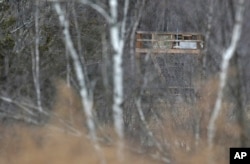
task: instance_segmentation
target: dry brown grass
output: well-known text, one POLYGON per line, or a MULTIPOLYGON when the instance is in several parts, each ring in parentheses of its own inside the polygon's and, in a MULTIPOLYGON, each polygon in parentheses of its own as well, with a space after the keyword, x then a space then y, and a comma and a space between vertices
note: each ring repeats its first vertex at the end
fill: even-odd
MULTIPOLYGON (((52 131, 46 127, 28 127, 16 125, 10 128, 2 128, 2 132, 4 132, 1 139, 0 158, 0 163, 17 164, 34 164, 32 163, 41 164, 51 163, 54 164, 69 164, 67 163, 77 164, 84 163, 89 164, 100 163, 100 160, 97 155, 91 142, 85 136, 79 137, 75 137, 66 133, 63 133, 52 131)), ((119 163, 119 159, 117 157, 117 150, 116 146, 104 146, 103 144, 102 149, 107 163, 119 163)), ((156 163, 143 155, 133 154, 125 150, 124 153, 125 159, 124 163, 130 163, 128 162, 139 163, 156 163)))
MULTIPOLYGON (((68 87, 61 81, 57 81, 57 95, 53 111, 57 113, 51 119, 48 124, 39 127, 18 123, 14 125, 2 126, 0 128, 0 164, 70 164, 90 164, 101 163, 101 161, 97 154, 91 141, 87 136, 87 131, 84 127, 85 119, 81 108, 81 104, 79 98, 74 90, 68 87), (66 125, 70 126, 79 132, 82 135, 75 136, 70 133, 69 129, 66 125)), ((127 145, 124 149, 123 154, 125 158, 123 163, 129 163, 144 164, 157 163, 157 161, 153 160, 145 155, 141 154, 133 153, 129 149, 127 145)), ((120 160, 117 155, 117 147, 114 140, 112 143, 106 144, 103 142, 100 143, 101 149, 107 163, 114 164, 120 163, 120 160)), ((112 128, 107 127, 98 133, 100 138, 106 133, 105 135, 114 136, 112 128)))
MULTIPOLYGON (((100 163, 100 159, 97 154, 89 138, 87 138, 87 131, 84 126, 85 122, 85 118, 81 106, 80 99, 74 90, 68 87, 61 81, 57 81, 57 97, 53 108, 56 115, 52 117, 48 124, 40 127, 34 126, 29 126, 19 123, 15 125, 3 126, 0 127, 0 164, 4 163, 13 164, 43 164, 47 163, 58 164, 70 163, 74 164, 83 163, 89 164, 96 163, 100 163), (79 132, 78 136, 74 135, 68 126, 79 132)), ((217 88, 217 84, 213 78, 203 86, 202 99, 194 106, 183 103, 180 108, 170 110, 166 104, 162 103, 158 104, 156 108, 161 109, 163 119, 160 123, 154 119, 149 122, 149 126, 157 140, 161 145, 165 145, 167 157, 171 159, 172 163, 181 164, 194 164, 207 163, 209 156, 209 151, 207 147, 206 136, 207 126, 215 98, 217 88), (200 128, 200 138, 198 144, 195 139, 194 126, 197 122, 197 117, 200 128)), ((242 132, 236 123, 227 119, 231 109, 231 104, 224 100, 223 109, 217 122, 216 143, 212 151, 216 162, 221 164, 228 163, 228 155, 229 147, 238 145, 239 141, 239 134, 242 132)), ((107 163, 121 163, 117 155, 116 136, 111 126, 103 126, 97 133, 99 138, 104 138, 107 136, 112 139, 111 142, 100 142, 101 148, 104 156, 107 163)), ((131 151, 131 148, 141 149, 140 144, 133 143, 129 141, 124 141, 126 146, 123 152, 125 159, 124 163, 148 164, 155 163, 162 163, 158 160, 153 160, 150 156, 154 154, 158 151, 155 147, 150 150, 140 154, 131 151)))
POLYGON ((224 99, 222 106, 222 110, 216 123, 217 127, 215 142, 215 145, 211 152, 208 148, 207 141, 207 127, 216 97, 218 87, 216 79, 210 79, 202 87, 201 95, 201 99, 197 103, 192 106, 189 104, 179 104, 180 108, 170 109, 167 104, 163 103, 158 104, 156 108, 161 109, 162 113, 163 120, 160 126, 156 124, 155 119, 150 122, 151 131, 152 130, 159 141, 163 144, 165 144, 169 152, 169 155, 174 162, 178 164, 194 164, 207 163, 210 157, 211 153, 216 163, 225 164, 229 162, 229 148, 239 146, 240 140, 241 129, 238 125, 236 121, 230 119, 230 115, 233 109, 233 104, 224 99), (195 126, 197 123, 199 124, 200 134, 199 140, 196 140, 195 135, 195 126))
MULTIPOLYGON (((72 125, 73 126, 77 128, 82 128, 85 120, 84 112, 83 112, 80 98, 77 94, 75 90, 68 86, 61 80, 58 80, 55 82, 56 86, 56 95, 55 102, 53 108, 54 114, 55 112, 57 116, 63 120, 67 122, 70 122, 72 125)), ((51 119, 51 123, 54 124, 60 124, 60 121, 57 119, 51 119)))

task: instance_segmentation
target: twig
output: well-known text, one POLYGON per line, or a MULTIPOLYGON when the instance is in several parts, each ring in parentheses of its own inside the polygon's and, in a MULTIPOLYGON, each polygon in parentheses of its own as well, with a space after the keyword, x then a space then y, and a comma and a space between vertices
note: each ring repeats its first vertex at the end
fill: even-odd
POLYGON ((113 19, 112 21, 112 18, 101 6, 94 3, 89 0, 79 0, 80 2, 84 4, 89 6, 94 9, 98 12, 105 18, 108 23, 112 23, 113 19))
POLYGON ((34 112, 27 108, 21 103, 15 101, 10 98, 1 96, 0 95, 0 99, 6 102, 11 103, 19 107, 29 114, 33 116, 37 116, 36 115, 34 112))
POLYGON ((16 114, 11 115, 4 113, 1 112, 0 115, 0 117, 4 117, 20 121, 22 121, 36 125, 40 125, 41 124, 37 121, 29 117, 20 115, 14 115, 16 114))

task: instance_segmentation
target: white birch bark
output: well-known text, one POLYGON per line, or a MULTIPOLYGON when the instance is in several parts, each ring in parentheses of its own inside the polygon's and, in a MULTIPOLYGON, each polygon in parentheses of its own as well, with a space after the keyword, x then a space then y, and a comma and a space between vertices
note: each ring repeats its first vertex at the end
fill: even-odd
POLYGON ((125 39, 126 25, 127 15, 129 4, 129 0, 125 0, 123 16, 123 19, 120 27, 118 20, 118 0, 109 0, 110 14, 106 11, 100 6, 88 0, 81 0, 82 3, 88 5, 94 9, 102 15, 110 26, 110 34, 111 44, 114 51, 113 58, 113 81, 114 85, 113 108, 113 116, 115 129, 117 134, 120 139, 119 140, 119 149, 118 153, 121 155, 123 147, 124 128, 123 121, 123 113, 121 105, 122 105, 123 101, 123 77, 122 58, 125 39))
POLYGON ((219 87, 218 93, 216 101, 211 117, 209 121, 208 128, 208 132, 207 136, 209 147, 212 148, 214 143, 214 139, 216 130, 216 121, 218 117, 221 110, 221 106, 223 97, 223 91, 226 84, 229 65, 230 60, 233 56, 237 46, 237 44, 240 38, 241 34, 243 21, 244 5, 244 0, 240 0, 238 1, 239 5, 236 12, 236 16, 235 23, 233 29, 232 37, 231 42, 229 46, 222 55, 222 59, 220 76, 219 87))
POLYGON ((32 60, 33 74, 33 79, 35 87, 37 100, 38 111, 41 112, 43 112, 41 100, 40 82, 40 77, 39 72, 40 74, 39 63, 40 58, 39 49, 39 2, 40 1, 36 0, 36 4, 35 19, 35 57, 34 55, 32 60))
POLYGON ((81 3, 88 5, 94 9, 104 17, 109 25, 110 25, 110 40, 112 47, 114 51, 113 60, 113 80, 114 84, 113 111, 113 115, 115 127, 115 129, 120 139, 122 139, 124 135, 123 122, 123 114, 122 110, 121 105, 123 101, 123 77, 122 58, 125 39, 126 25, 127 15, 129 4, 129 0, 125 0, 124 10, 123 15, 123 19, 121 25, 119 24, 118 19, 118 0, 109 0, 110 14, 106 11, 100 6, 88 0, 80 0, 81 3))
POLYGON ((117 23, 117 18, 118 14, 117 9, 117 0, 111 0, 109 1, 111 13, 113 21, 113 24, 112 24, 110 29, 111 41, 112 46, 115 52, 113 56, 113 72, 114 92, 113 102, 114 101, 113 107, 113 111, 115 128, 117 132, 119 137, 122 138, 123 136, 123 131, 122 110, 121 105, 123 101, 123 80, 122 61, 122 49, 123 43, 120 39, 119 34, 119 27, 117 23))
POLYGON ((102 163, 105 163, 104 158, 101 152, 100 147, 97 141, 96 130, 93 118, 92 110, 93 106, 93 98, 89 92, 86 84, 85 77, 83 70, 81 65, 79 56, 76 51, 73 44, 69 30, 69 23, 65 16, 65 14, 61 8, 60 4, 57 1, 54 6, 56 11, 59 16, 59 20, 64 29, 63 31, 65 42, 66 45, 70 56, 73 61, 73 64, 74 68, 77 78, 80 88, 80 95, 82 100, 81 100, 83 105, 84 111, 86 115, 87 123, 88 128, 89 128, 91 139, 94 144, 94 146, 100 158, 102 163))
POLYGON ((123 114, 122 106, 123 100, 123 75, 122 60, 124 44, 125 40, 126 24, 126 20, 129 2, 129 0, 125 0, 125 3, 123 16, 124 18, 122 22, 121 29, 119 28, 118 19, 118 1, 116 0, 110 0, 109 2, 111 17, 112 21, 110 29, 111 44, 115 52, 113 56, 113 81, 114 85, 113 108, 113 117, 114 121, 115 129, 119 137, 120 138, 118 143, 119 147, 118 154, 120 158, 123 158, 122 154, 123 144, 124 131, 123 114))
MULTIPOLYGON (((113 81, 114 85, 113 108, 113 112, 114 124, 116 132, 119 138, 119 153, 120 155, 123 148, 123 141, 124 133, 123 116, 122 106, 123 100, 123 74, 122 61, 123 51, 125 40, 126 27, 127 15, 129 4, 129 0, 125 0, 124 8, 123 13, 123 19, 120 25, 118 18, 118 0, 109 0, 109 6, 110 10, 109 12, 104 9, 99 5, 89 0, 80 0, 78 1, 89 6, 96 10, 96 11, 102 15, 110 26, 110 40, 112 47, 114 51, 113 58, 113 81)), ((64 17, 64 15, 60 8, 59 4, 56 3, 55 7, 60 19, 61 24, 63 25, 65 29, 64 32, 66 43, 68 46, 69 51, 74 62, 76 63, 75 66, 76 73, 79 74, 79 70, 83 74, 82 68, 78 66, 79 58, 76 52, 73 47, 72 41, 71 41, 69 33, 67 29, 68 28, 68 24, 64 17)), ((84 77, 78 75, 80 85, 82 88, 81 93, 82 97, 85 97, 84 100, 88 100, 86 85, 82 83, 84 77)), ((88 104, 88 101, 86 101, 84 106, 86 106, 85 112, 89 118, 90 118, 88 122, 89 128, 93 129, 94 125, 91 121, 92 115, 90 111, 86 107, 93 104, 88 104)))

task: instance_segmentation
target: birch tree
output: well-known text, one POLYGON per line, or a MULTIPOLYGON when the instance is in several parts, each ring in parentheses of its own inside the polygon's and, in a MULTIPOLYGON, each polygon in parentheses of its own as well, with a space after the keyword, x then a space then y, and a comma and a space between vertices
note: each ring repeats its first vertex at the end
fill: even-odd
POLYGON ((110 27, 109 29, 110 33, 110 42, 114 51, 113 58, 113 80, 114 88, 113 93, 114 91, 113 98, 113 117, 114 121, 115 129, 120 139, 120 148, 122 148, 122 141, 124 134, 123 117, 123 113, 121 105, 122 105, 123 101, 123 74, 122 61, 123 51, 125 43, 126 25, 128 8, 129 6, 129 0, 124 0, 123 18, 121 22, 118 18, 118 10, 119 12, 118 0, 109 0, 109 10, 111 11, 106 11, 99 5, 87 0, 81 0, 82 3, 88 5, 94 9, 102 15, 106 20, 110 27))
POLYGON ((223 98, 223 93, 227 80, 228 71, 229 67, 229 63, 232 58, 234 54, 241 35, 243 21, 244 5, 244 0, 239 0, 235 18, 235 23, 233 29, 231 42, 228 48, 223 52, 222 57, 221 70, 219 78, 219 88, 214 108, 207 128, 208 128, 208 134, 207 138, 209 146, 211 149, 213 147, 215 134, 216 130, 216 121, 219 115, 221 110, 221 106, 223 98))
POLYGON ((57 1, 54 5, 56 11, 59 16, 59 20, 64 29, 64 31, 63 31, 65 43, 69 52, 70 56, 73 61, 74 68, 80 87, 80 95, 82 99, 83 108, 86 115, 87 120, 87 124, 90 131, 91 140, 93 141, 94 145, 95 148, 98 154, 101 159, 102 163, 105 163, 98 143, 97 142, 96 130, 93 118, 92 107, 93 109, 93 99, 92 94, 90 90, 88 90, 86 82, 86 76, 84 73, 81 65, 79 56, 76 51, 73 44, 70 33, 69 32, 69 23, 65 16, 65 14, 60 5, 57 1))
MULTIPOLYGON (((101 14, 106 20, 109 25, 110 39, 110 43, 112 46, 113 52, 113 83, 114 87, 113 92, 114 92, 113 97, 113 114, 114 126, 117 134, 119 138, 119 154, 122 155, 124 131, 122 103, 123 103, 123 72, 122 63, 123 51, 125 43, 126 25, 128 8, 129 6, 129 0, 124 0, 123 18, 121 22, 118 17, 118 13, 119 9, 117 0, 109 0, 109 10, 111 11, 106 11, 102 6, 95 3, 91 1, 85 0, 80 0, 80 2, 87 5, 91 7, 101 14)), ((69 26, 64 14, 60 7, 59 3, 55 3, 55 7, 57 14, 58 12, 60 22, 64 28, 64 35, 66 44, 72 59, 73 59, 75 70, 81 89, 80 94, 82 98, 84 109, 87 116, 87 120, 88 126, 91 131, 91 135, 96 142, 95 126, 93 120, 93 115, 91 111, 93 103, 93 100, 89 94, 84 77, 83 71, 79 60, 79 56, 74 48, 69 32, 69 26)))
POLYGON ((32 56, 32 60, 33 76, 34 83, 36 92, 37 100, 37 104, 39 112, 41 112, 43 111, 42 107, 41 98, 40 83, 39 72, 40 74, 39 65, 39 61, 40 57, 39 50, 39 17, 39 2, 40 1, 36 0, 35 21, 35 55, 32 56))
POLYGON ((118 18, 118 1, 116 0, 110 0, 109 2, 111 13, 111 17, 112 19, 110 31, 111 38, 111 42, 112 46, 115 51, 113 58, 113 73, 114 93, 113 102, 114 100, 113 108, 114 122, 116 131, 120 139, 120 146, 119 144, 120 150, 120 152, 123 146, 122 140, 124 135, 123 116, 123 112, 121 106, 123 102, 123 75, 122 62, 123 50, 125 42, 126 17, 127 15, 129 0, 125 0, 124 15, 124 19, 123 19, 121 27, 119 29, 118 18))

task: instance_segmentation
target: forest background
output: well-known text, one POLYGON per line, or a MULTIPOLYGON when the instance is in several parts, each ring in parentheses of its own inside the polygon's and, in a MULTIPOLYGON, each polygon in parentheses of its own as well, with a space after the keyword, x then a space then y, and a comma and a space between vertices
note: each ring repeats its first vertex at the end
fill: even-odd
MULTIPOLYGON (((153 163, 200 163, 204 161, 211 163, 228 163, 229 147, 246 147, 250 145, 250 111, 249 103, 250 93, 249 52, 250 24, 247 20, 250 16, 248 9, 250 2, 242 0, 174 0, 132 0, 77 0, 67 1, 45 0, 1 0, 0 5, 0 127, 1 132, 0 137, 0 163, 30 163, 34 161, 42 163, 106 163, 148 162, 153 163), (142 61, 143 65, 138 65, 135 53, 135 37, 136 31, 183 32, 195 32, 203 34, 205 39, 205 47, 202 52, 202 60, 191 60, 198 63, 202 78, 195 75, 191 82, 196 94, 195 101, 188 101, 188 95, 181 95, 178 99, 178 104, 169 100, 173 97, 167 92, 168 84, 161 80, 151 58, 151 54, 146 54, 142 61), (15 154, 16 158, 11 158, 15 154)), ((186 57, 177 59, 181 63, 193 64, 186 57)))

